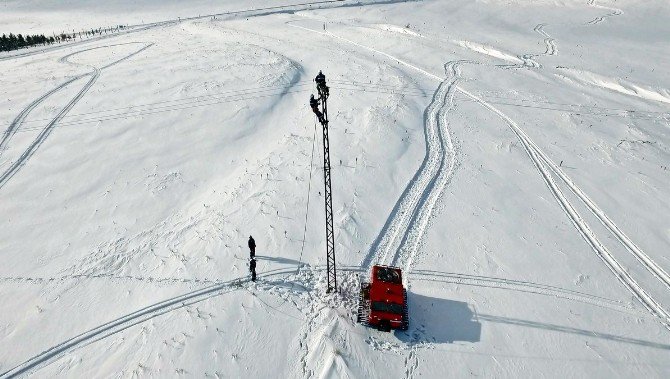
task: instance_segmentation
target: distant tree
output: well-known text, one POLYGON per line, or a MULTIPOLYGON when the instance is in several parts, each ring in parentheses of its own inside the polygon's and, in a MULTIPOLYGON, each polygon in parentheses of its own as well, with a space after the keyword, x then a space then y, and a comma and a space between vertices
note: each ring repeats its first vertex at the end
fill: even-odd
POLYGON ((25 46, 26 43, 24 37, 23 38, 22 34, 18 34, 17 37, 17 48, 21 48, 21 47, 25 46))
POLYGON ((16 48, 16 44, 17 44, 16 40, 16 36, 14 34, 10 33, 8 37, 7 50, 12 50, 16 48))

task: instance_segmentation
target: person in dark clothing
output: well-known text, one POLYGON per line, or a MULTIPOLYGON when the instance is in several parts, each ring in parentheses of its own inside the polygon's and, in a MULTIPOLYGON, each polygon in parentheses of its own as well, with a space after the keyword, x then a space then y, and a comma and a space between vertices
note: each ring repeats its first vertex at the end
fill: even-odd
POLYGON ((325 75, 321 72, 323 71, 319 71, 319 73, 315 78, 315 82, 317 83, 317 87, 324 85, 325 85, 325 75))
POLYGON ((320 95, 327 97, 328 97, 329 91, 329 87, 326 86, 326 83, 325 76, 320 70, 319 73, 315 78, 315 81, 317 85, 317 89, 320 95))
POLYGON ((256 280, 256 260, 252 258, 251 257, 249 265, 251 274, 251 280, 255 282, 256 280))
POLYGON ((323 123, 323 114, 318 108, 318 101, 315 99, 313 93, 310 98, 310 106, 312 110, 316 115, 320 123, 323 123))
POLYGON ((255 256, 255 251, 256 245, 255 241, 252 236, 250 236, 248 242, 248 246, 250 249, 250 257, 252 260, 255 256))

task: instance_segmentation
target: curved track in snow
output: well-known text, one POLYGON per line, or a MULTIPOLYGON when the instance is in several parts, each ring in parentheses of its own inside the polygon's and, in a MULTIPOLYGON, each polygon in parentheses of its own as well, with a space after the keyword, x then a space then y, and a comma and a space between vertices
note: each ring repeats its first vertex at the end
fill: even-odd
MULTIPOLYGON (((247 277, 242 277, 223 282, 159 302, 105 323, 51 347, 20 364, 0 374, 0 378, 8 378, 29 374, 57 360, 71 352, 129 328, 133 326, 156 317, 205 300, 212 297, 241 289, 243 284, 251 280, 247 277)), ((295 269, 283 269, 259 275, 259 278, 295 273, 295 269)))
POLYGON ((101 46, 85 49, 65 55, 58 60, 59 62, 74 65, 80 66, 80 64, 70 62, 69 58, 78 54, 92 50, 101 49, 124 45, 135 44, 146 45, 131 54, 108 64, 100 68, 89 66, 92 70, 91 72, 76 76, 68 80, 49 91, 33 101, 25 108, 20 113, 10 124, 8 128, 3 134, 0 144, 0 153, 7 148, 13 137, 26 119, 35 108, 56 93, 66 88, 73 83, 83 78, 90 77, 85 84, 71 100, 43 127, 38 135, 35 139, 16 160, 10 163, 9 167, 0 174, 0 189, 23 167, 45 141, 56 126, 90 89, 99 77, 102 70, 113 66, 134 56, 151 47, 154 43, 129 42, 131 43, 125 43, 101 46))
POLYGON ((549 56, 553 56, 558 54, 558 49, 554 38, 553 38, 543 29, 547 24, 542 23, 537 25, 534 29, 534 31, 544 37, 545 51, 542 55, 549 56))
POLYGON ((457 61, 445 66, 448 76, 439 86, 425 112, 424 121, 424 130, 426 146, 426 152, 422 163, 398 200, 377 239, 377 243, 373 245, 363 263, 364 268, 368 266, 374 261, 378 264, 397 265, 401 262, 409 261, 411 256, 416 250, 417 245, 423 233, 434 204, 444 185, 444 179, 450 175, 454 166, 453 145, 446 123, 446 114, 453 105, 453 98, 454 86, 458 78, 457 61))
MULTIPOLYGON (((178 284, 191 283, 208 284, 203 288, 167 299, 122 316, 98 326, 53 346, 0 374, 0 378, 6 378, 29 375, 79 349, 152 319, 214 297, 242 289, 248 289, 250 279, 247 275, 222 282, 215 282, 197 279, 193 280, 170 278, 155 278, 74 275, 60 278, 3 278, 1 280, 41 284, 74 280, 133 280, 161 284, 178 284)), ((516 280, 423 270, 409 272, 419 280, 426 280, 444 283, 457 283, 461 285, 481 286, 554 297, 570 301, 575 301, 618 312, 631 312, 630 308, 617 301, 581 292, 543 284, 516 280)), ((309 354, 309 343, 315 340, 309 337, 317 330, 333 333, 335 319, 331 319, 321 324, 315 317, 327 306, 315 301, 308 301, 305 319, 307 325, 300 337, 301 347, 304 351, 300 364, 303 376, 311 376, 315 373, 307 367, 307 358, 309 354)), ((296 274, 294 268, 273 270, 259 275, 260 284, 265 279, 279 279, 296 274)), ((417 364, 416 347, 411 347, 407 359, 409 369, 417 364)), ((342 272, 359 272, 363 270, 359 267, 341 267, 342 272)), ((314 271, 326 271, 324 266, 310 267, 314 271)), ((298 296, 300 291, 292 294, 290 290, 288 294, 298 296)))
POLYGON ((34 108, 53 94, 66 87, 73 82, 86 76, 90 76, 89 80, 82 88, 66 105, 42 130, 37 137, 27 148, 18 159, 11 163, 9 167, 0 175, 0 188, 2 188, 27 162, 46 139, 52 131, 57 123, 66 115, 87 92, 99 77, 100 73, 99 69, 95 68, 92 72, 75 78, 60 85, 29 105, 14 121, 10 126, 12 133, 7 133, 3 141, 9 142, 12 136, 20 126, 21 123, 34 108))
MULTIPOLYGON (((512 119, 496 108, 475 95, 459 87, 460 92, 474 100, 484 107, 496 114, 507 123, 522 144, 528 155, 540 173, 552 194, 578 231, 598 256, 615 275, 620 282, 654 315, 658 317, 661 322, 666 328, 670 329, 670 314, 634 279, 601 242, 585 220, 565 196, 563 192, 559 187, 550 172, 560 172, 560 176, 575 194, 584 194, 581 190, 539 149, 512 119)), ((584 202, 589 201, 590 203, 589 209, 605 224, 605 219, 613 225, 611 231, 615 230, 620 233, 622 237, 616 237, 628 248, 625 242, 630 241, 602 211, 598 212, 594 203, 590 202, 587 197, 579 198, 584 202)), ((649 269, 657 268, 661 270, 648 256, 642 255, 647 258, 645 267, 649 269)))
POLYGON ((609 11, 607 14, 597 17, 589 21, 585 24, 593 25, 597 24, 601 22, 610 17, 618 16, 623 14, 623 11, 621 9, 604 6, 596 4, 595 0, 588 0, 587 3, 590 6, 609 11))
POLYGON ((430 120, 430 124, 436 124, 439 136, 439 164, 433 177, 421 196, 410 219, 401 241, 390 264, 402 266, 406 272, 409 272, 413 261, 416 255, 432 214, 446 186, 453 176, 456 163, 456 152, 449 127, 447 115, 454 105, 454 98, 460 73, 459 65, 464 62, 457 61, 447 63, 445 67, 447 78, 440 86, 436 95, 440 93, 442 105, 434 118, 430 120))

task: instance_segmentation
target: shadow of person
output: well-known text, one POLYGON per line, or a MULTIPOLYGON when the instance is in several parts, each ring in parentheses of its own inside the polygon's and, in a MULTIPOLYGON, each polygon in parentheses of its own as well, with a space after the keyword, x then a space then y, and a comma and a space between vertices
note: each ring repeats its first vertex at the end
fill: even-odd
POLYGON ((411 344, 423 342, 440 343, 469 342, 479 342, 481 335, 481 325, 475 313, 468 303, 452 300, 431 297, 408 292, 409 327, 408 331, 396 331, 396 335, 399 339, 411 344))

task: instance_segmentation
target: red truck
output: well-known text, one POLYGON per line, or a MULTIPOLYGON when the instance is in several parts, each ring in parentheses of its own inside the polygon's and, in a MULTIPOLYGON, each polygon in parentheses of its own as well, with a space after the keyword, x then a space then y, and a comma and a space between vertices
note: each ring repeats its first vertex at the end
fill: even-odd
POLYGON ((359 297, 358 318, 358 322, 368 326, 376 327, 377 329, 388 332, 392 329, 407 330, 409 325, 407 301, 407 293, 402 283, 402 273, 400 269, 396 267, 376 265, 372 269, 370 282, 362 282, 359 297))

